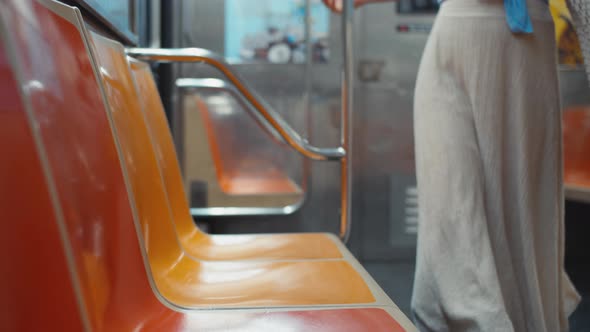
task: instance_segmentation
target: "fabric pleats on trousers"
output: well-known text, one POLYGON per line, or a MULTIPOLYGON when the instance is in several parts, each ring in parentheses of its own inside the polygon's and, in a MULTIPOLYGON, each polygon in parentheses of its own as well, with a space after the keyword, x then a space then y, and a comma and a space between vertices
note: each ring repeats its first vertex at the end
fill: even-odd
POLYGON ((561 122, 554 28, 547 6, 539 0, 529 1, 528 6, 535 33, 527 35, 512 34, 507 26, 502 1, 464 0, 447 0, 441 7, 423 55, 416 86, 414 118, 419 205, 419 223, 416 272, 412 303, 414 320, 421 331, 509 331, 554 332, 568 330, 567 318, 580 300, 564 269, 564 236, 562 170, 561 122))

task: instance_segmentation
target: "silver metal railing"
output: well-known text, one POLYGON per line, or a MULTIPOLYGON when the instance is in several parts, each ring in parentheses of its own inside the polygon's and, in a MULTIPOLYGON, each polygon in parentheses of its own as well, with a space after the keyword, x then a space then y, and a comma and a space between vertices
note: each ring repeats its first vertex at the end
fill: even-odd
POLYGON ((340 237, 345 243, 350 235, 351 220, 352 174, 352 129, 353 107, 353 50, 352 29, 354 5, 352 0, 344 0, 341 19, 343 54, 343 64, 341 80, 342 87, 341 94, 341 141, 340 146, 332 148, 320 148, 312 145, 304 139, 285 121, 274 111, 250 88, 221 56, 205 49, 195 48, 162 49, 142 48, 130 48, 126 50, 127 54, 141 60, 163 62, 200 62, 205 63, 215 68, 227 78, 260 115, 258 119, 264 121, 278 133, 286 143, 304 156, 313 160, 328 161, 339 161, 341 166, 341 200, 340 237))
MULTIPOLYGON (((175 84, 179 92, 178 110, 173 115, 173 128, 175 132, 182 132, 181 119, 181 106, 185 97, 193 90, 220 91, 227 93, 233 97, 244 110, 271 136, 273 140, 285 146, 286 142, 278 133, 251 105, 239 91, 232 85, 223 80, 212 78, 204 78, 200 79, 192 78, 178 78, 175 84)), ((283 206, 267 207, 260 206, 246 207, 234 207, 230 206, 214 207, 194 207, 190 209, 192 217, 208 217, 237 216, 241 217, 248 216, 278 216, 291 215, 300 209, 305 203, 308 193, 304 190, 300 198, 297 202, 283 206)), ((177 139, 177 145, 181 147, 182 139, 177 139)), ((304 179, 304 188, 306 183, 309 179, 304 179)))
POLYGON ((220 71, 236 88, 261 115, 281 136, 290 146, 303 155, 314 160, 338 160, 344 157, 345 153, 343 147, 331 148, 319 148, 311 145, 305 140, 275 112, 267 106, 265 102, 251 89, 247 85, 223 58, 219 55, 206 49, 194 48, 162 49, 138 48, 128 48, 126 54, 142 60, 164 62, 200 62, 208 64, 220 71))
POLYGON ((278 143, 282 144, 286 144, 287 142, 263 116, 253 108, 246 98, 232 85, 223 80, 212 78, 178 78, 175 83, 176 88, 181 89, 181 95, 185 94, 185 90, 189 90, 193 89, 197 90, 220 91, 230 94, 249 115, 253 117, 256 122, 278 143))

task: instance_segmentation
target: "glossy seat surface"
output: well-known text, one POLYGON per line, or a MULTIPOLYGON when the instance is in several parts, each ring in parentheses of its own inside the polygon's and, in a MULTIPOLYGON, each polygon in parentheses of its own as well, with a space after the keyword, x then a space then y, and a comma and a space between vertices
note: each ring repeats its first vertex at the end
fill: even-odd
POLYGON ((215 305, 224 306, 235 306, 361 304, 375 303, 375 297, 363 278, 349 262, 342 260, 316 261, 252 262, 221 262, 201 261, 196 257, 186 254, 179 244, 160 171, 135 88, 128 61, 121 44, 92 33, 91 44, 95 50, 100 73, 102 77, 114 128, 126 170, 134 204, 155 283, 162 295, 172 302, 183 307, 194 307, 215 305))
POLYGON ((163 176, 166 194, 172 216, 181 244, 190 255, 204 259, 226 260, 247 259, 303 259, 326 258, 341 258, 342 254, 337 244, 339 240, 332 236, 324 234, 303 233, 299 234, 235 235, 207 235, 200 232, 194 223, 190 214, 174 144, 156 85, 148 65, 138 61, 132 61, 131 66, 138 91, 142 108, 152 139, 159 167, 163 176))
MULTIPOLYGON (((132 319, 137 306, 141 307, 149 298, 142 294, 144 287, 149 287, 125 184, 97 80, 80 30, 75 26, 78 22, 75 12, 70 8, 50 2, 14 0, 3 3, 3 15, 10 18, 9 23, 15 37, 14 47, 23 72, 22 85, 30 92, 27 96, 32 109, 30 127, 36 129, 43 148, 42 152, 47 164, 46 171, 55 185, 51 198, 62 217, 57 224, 64 232, 63 243, 67 244, 76 278, 80 285, 79 296, 83 301, 91 327, 95 329, 132 319)), ((51 223, 52 214, 48 214, 46 222, 51 223)), ((36 185, 43 189, 44 180, 36 185)))
POLYGON ((15 41, 2 40, 2 44, 14 50, 14 64, 9 71, 0 51, 0 74, 2 78, 2 100, 0 108, 2 142, 0 151, 14 156, 0 165, 2 184, 0 202, 3 226, 0 258, 5 269, 2 274, 2 308, 0 330, 63 331, 277 331, 286 327, 289 331, 396 331, 413 330, 410 323, 395 307, 337 308, 288 310, 269 307, 246 310, 182 310, 160 296, 154 287, 142 252, 141 229, 133 222, 135 215, 120 164, 118 151, 110 131, 110 124, 80 28, 81 22, 72 8, 46 0, 7 0, 2 3, 0 25, 3 32, 9 31, 15 41), (18 82, 22 95, 15 91, 11 74, 17 66, 21 71, 18 82), (24 112, 23 103, 30 111, 24 112))
MULTIPOLYGON (((84 329, 83 322, 73 287, 68 264, 56 222, 52 204, 41 164, 29 126, 19 90, 4 45, 0 44, 0 153, 5 157, 0 164, 0 221, 2 228, 0 235, 0 313, 0 331, 44 331, 49 326, 62 326, 64 330, 77 331, 84 329)), ((8 18, 3 16, 2 21, 6 25, 8 18)))

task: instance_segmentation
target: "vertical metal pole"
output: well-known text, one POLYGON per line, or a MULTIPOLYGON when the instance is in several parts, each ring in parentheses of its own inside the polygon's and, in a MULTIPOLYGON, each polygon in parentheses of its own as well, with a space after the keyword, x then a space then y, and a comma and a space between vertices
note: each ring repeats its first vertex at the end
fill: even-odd
MULTIPOLYGON (((303 100, 304 114, 305 138, 308 142, 313 143, 312 132, 313 117, 311 109, 312 72, 313 58, 311 36, 311 0, 305 0, 304 29, 304 36, 306 48, 306 59, 304 73, 304 91, 303 100)), ((309 197, 313 189, 312 186, 311 170, 312 164, 310 158, 303 158, 303 181, 302 186, 305 197, 309 197)))
MULTIPOLYGON (((174 25, 175 9, 174 2, 170 1, 171 2, 162 1, 160 9, 160 44, 162 48, 170 48, 178 46, 175 41, 174 30, 174 25)), ((170 119, 172 110, 174 106, 172 86, 173 88, 174 81, 174 72, 172 64, 159 64, 157 69, 158 73, 158 88, 163 103, 167 118, 170 119)))
POLYGON ((161 30, 160 32, 161 26, 161 2, 157 0, 149 0, 150 8, 150 38, 148 47, 153 48, 161 48, 161 30))
MULTIPOLYGON (((306 59, 304 73, 304 98, 306 113, 306 117, 309 117, 309 110, 311 102, 311 84, 312 82, 311 77, 311 73, 313 58, 311 36, 311 0, 305 0, 304 27, 304 36, 306 48, 306 59)), ((310 128, 308 126, 307 131, 305 136, 309 136, 309 132, 310 128)), ((307 121, 306 125, 308 125, 312 121, 307 121)))
POLYGON ((343 54, 342 85, 342 92, 341 101, 342 105, 341 124, 341 146, 346 150, 346 155, 341 161, 341 223, 340 236, 343 242, 347 242, 350 236, 351 222, 352 177, 353 173, 352 166, 352 154, 353 104, 354 55, 353 54, 353 19, 354 9, 353 0, 343 0, 343 9, 341 19, 343 54))
MULTIPOLYGON (((305 105, 308 114, 309 113, 309 107, 311 102, 310 98, 311 90, 311 71, 313 63, 312 43, 311 41, 312 37, 311 24, 311 0, 305 0, 304 29, 304 36, 306 48, 305 76, 305 87, 304 93, 305 105)), ((305 129, 309 131, 309 127, 305 129)), ((310 134, 306 132, 307 136, 310 134)), ((309 116, 309 114, 305 115, 309 116)))

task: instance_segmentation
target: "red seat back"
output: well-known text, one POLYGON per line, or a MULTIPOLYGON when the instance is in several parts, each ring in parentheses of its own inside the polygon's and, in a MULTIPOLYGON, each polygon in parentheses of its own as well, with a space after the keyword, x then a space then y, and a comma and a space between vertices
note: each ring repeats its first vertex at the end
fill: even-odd
MULTIPOLYGON (((61 233, 57 226, 53 203, 47 186, 47 182, 25 111, 25 106, 6 52, 9 46, 0 45, 0 153, 3 157, 0 163, 0 220, 2 224, 0 235, 0 331, 82 330, 84 326, 76 296, 71 282, 72 274, 67 262, 61 233)), ((6 32, 6 16, 0 22, 6 32)))

